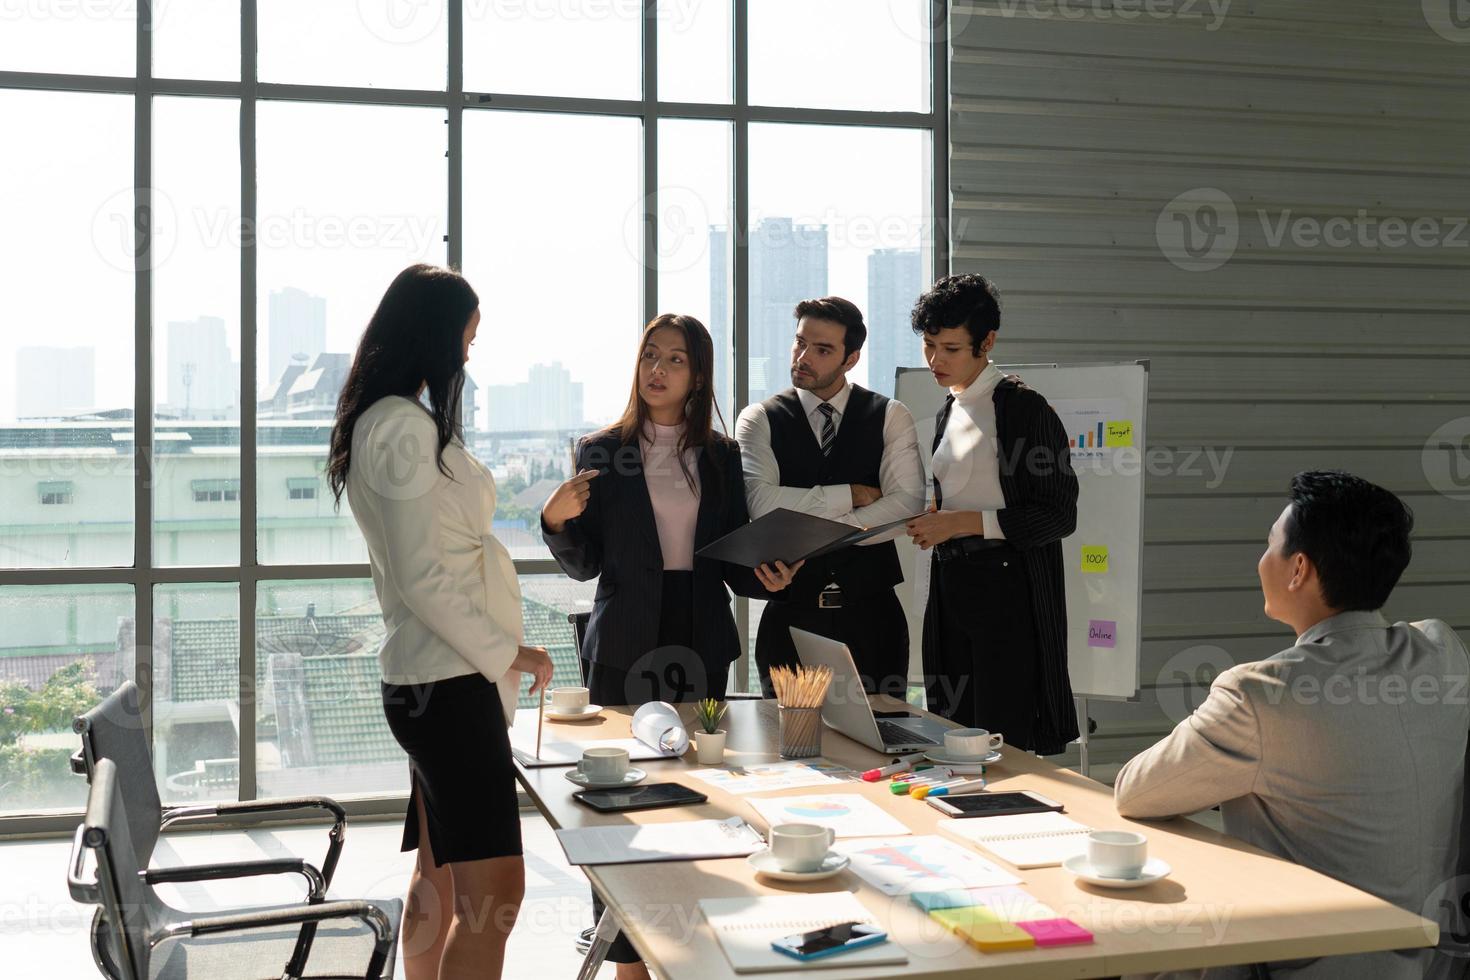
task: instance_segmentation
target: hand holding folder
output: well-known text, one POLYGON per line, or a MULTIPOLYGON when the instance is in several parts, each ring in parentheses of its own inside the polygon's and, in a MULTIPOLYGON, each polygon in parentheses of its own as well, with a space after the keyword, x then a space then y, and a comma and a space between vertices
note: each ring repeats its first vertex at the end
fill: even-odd
POLYGON ((701 548, 697 555, 752 568, 778 559, 788 565, 842 549, 902 525, 914 517, 908 517, 866 529, 782 508, 778 508, 701 548))

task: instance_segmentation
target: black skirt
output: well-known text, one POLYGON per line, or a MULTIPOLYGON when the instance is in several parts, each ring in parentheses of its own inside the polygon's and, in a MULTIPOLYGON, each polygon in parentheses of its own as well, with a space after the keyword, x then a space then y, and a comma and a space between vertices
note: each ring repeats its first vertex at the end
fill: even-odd
POLYGON ((423 685, 382 685, 384 709, 390 730, 410 759, 411 793, 400 850, 418 850, 423 832, 417 818, 417 801, 423 800, 435 865, 523 854, 514 764, 503 711, 496 685, 477 672, 423 685))

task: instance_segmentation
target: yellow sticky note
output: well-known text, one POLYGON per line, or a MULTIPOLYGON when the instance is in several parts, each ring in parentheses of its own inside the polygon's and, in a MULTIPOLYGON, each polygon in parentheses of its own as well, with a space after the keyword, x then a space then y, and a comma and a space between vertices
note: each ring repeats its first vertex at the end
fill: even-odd
POLYGON ((1105 446, 1110 448, 1133 447, 1133 425, 1132 421, 1110 421, 1106 423, 1105 440, 1105 446))
POLYGON ((998 923, 1002 920, 997 913, 984 906, 969 906, 932 910, 928 913, 930 917, 950 931, 956 931, 982 923, 998 923))
POLYGON ((1104 573, 1108 572, 1109 556, 1109 546, 1089 546, 1083 545, 1081 552, 1081 570, 1085 573, 1104 573))
POLYGON ((994 952, 1029 949, 1035 947, 1035 937, 1015 923, 1005 922, 988 922, 978 921, 955 929, 955 934, 983 952, 994 952))

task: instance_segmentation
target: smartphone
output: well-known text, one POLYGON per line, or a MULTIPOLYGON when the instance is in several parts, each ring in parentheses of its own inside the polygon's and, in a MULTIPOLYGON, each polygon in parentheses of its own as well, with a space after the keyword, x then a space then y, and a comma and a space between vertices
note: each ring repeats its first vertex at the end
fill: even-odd
POLYGON ((696 804, 707 802, 707 796, 678 783, 652 783, 628 788, 605 788, 576 792, 571 795, 575 800, 599 812, 609 813, 696 804))
POLYGON ((821 929, 785 937, 772 942, 772 947, 777 951, 801 960, 809 960, 829 956, 878 944, 886 941, 887 935, 878 925, 856 922, 845 922, 821 929))
POLYGON ((1001 793, 976 793, 934 798, 926 796, 926 803, 948 816, 960 818, 1032 813, 1064 810, 1064 805, 1032 791, 1001 793))

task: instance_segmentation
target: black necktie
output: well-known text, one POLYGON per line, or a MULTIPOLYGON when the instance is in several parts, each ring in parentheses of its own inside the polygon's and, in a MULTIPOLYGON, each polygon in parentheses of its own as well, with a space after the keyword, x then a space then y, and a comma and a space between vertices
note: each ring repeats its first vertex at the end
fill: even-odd
MULTIPOLYGON (((952 393, 946 396, 944 406, 938 414, 936 420, 935 432, 931 449, 931 472, 932 470, 932 457, 939 447, 950 416, 955 397, 952 393)), ((935 509, 939 510, 942 506, 942 491, 938 477, 934 474, 933 481, 935 504, 935 509)))

